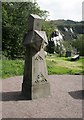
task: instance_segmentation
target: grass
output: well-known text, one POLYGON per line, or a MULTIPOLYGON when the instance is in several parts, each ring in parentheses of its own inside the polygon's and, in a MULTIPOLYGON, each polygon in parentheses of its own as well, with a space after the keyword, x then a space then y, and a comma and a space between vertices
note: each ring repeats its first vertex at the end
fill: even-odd
MULTIPOLYGON (((84 58, 81 58, 77 61, 73 62, 68 59, 69 58, 62 57, 58 57, 55 55, 49 55, 46 57, 46 61, 48 70, 48 74, 84 74, 84 70, 81 68, 83 68, 83 64, 82 63, 84 62, 84 58)), ((6 78, 19 75, 23 75, 24 67, 24 61, 22 60, 3 60, 2 63, 2 69, 3 67, 2 74, 2 78, 6 78)), ((0 62, 0 68, 1 66, 1 60, 0 62)))
POLYGON ((22 75, 23 73, 24 68, 23 70, 24 63, 23 60, 3 60, 2 63, 2 78, 12 77, 13 76, 22 75))
POLYGON ((48 73, 51 74, 83 74, 84 73, 83 68, 83 66, 84 58, 81 58, 77 61, 73 61, 75 62, 70 61, 70 58, 60 57, 54 56, 56 55, 50 55, 52 56, 47 56, 46 61, 47 59, 48 73))

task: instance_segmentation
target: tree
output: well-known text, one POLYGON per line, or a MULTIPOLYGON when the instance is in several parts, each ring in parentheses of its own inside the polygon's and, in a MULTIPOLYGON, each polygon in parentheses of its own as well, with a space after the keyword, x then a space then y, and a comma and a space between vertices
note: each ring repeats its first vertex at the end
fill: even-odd
POLYGON ((49 21, 45 21, 47 20, 43 21, 42 30, 44 30, 46 33, 49 40, 50 38, 50 36, 52 32, 55 28, 55 26, 53 25, 54 24, 49 21))
POLYGON ((14 58, 21 56, 19 57, 23 56, 24 52, 24 49, 22 43, 24 34, 27 33, 28 29, 28 18, 29 14, 38 14, 38 15, 43 17, 45 20, 47 16, 47 11, 44 11, 40 10, 40 8, 37 3, 27 2, 3 2, 2 5, 2 38, 3 52, 5 56, 11 59, 16 59, 14 58))
POLYGON ((74 41, 72 45, 76 48, 77 48, 78 53, 79 51, 80 56, 84 56, 84 34, 80 35, 80 37, 75 41, 74 41))
POLYGON ((53 54, 55 50, 55 46, 54 41, 49 40, 48 43, 47 48, 47 52, 52 53, 53 54))

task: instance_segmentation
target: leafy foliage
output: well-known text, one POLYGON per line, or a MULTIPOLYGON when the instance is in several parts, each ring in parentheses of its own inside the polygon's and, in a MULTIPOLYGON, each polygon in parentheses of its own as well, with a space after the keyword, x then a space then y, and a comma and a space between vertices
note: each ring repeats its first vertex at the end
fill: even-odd
POLYGON ((45 20, 48 14, 48 13, 49 12, 40 10, 40 8, 37 3, 27 2, 3 2, 2 5, 2 32, 3 30, 2 35, 2 39, 3 39, 2 43, 3 47, 4 55, 10 59, 14 59, 18 57, 20 57, 24 55, 24 49, 22 43, 24 35, 27 32, 28 28, 28 18, 29 14, 33 13, 34 14, 38 14, 38 15, 43 17, 45 20))
POLYGON ((46 33, 49 40, 50 39, 52 31, 56 28, 55 27, 51 21, 45 21, 47 20, 43 21, 42 31, 43 29, 46 33))
POLYGON ((84 56, 84 34, 82 35, 78 36, 80 37, 75 41, 74 40, 72 45, 76 48, 77 48, 78 51, 81 56, 84 56))
POLYGON ((54 41, 50 41, 52 40, 48 41, 47 50, 48 53, 54 53, 55 49, 55 46, 54 41))

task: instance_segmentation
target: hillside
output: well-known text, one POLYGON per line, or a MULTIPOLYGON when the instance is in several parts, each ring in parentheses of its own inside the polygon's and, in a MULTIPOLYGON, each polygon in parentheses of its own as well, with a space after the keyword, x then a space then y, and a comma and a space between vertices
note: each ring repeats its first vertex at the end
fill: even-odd
POLYGON ((52 25, 60 30, 63 35, 64 33, 64 40, 70 40, 77 39, 78 35, 80 34, 84 34, 84 21, 78 22, 70 20, 53 20, 49 22, 53 24, 52 25))
MULTIPOLYGON (((47 24, 52 28, 52 32, 51 31, 50 37, 47 37, 51 39, 52 33, 54 31, 55 28, 59 33, 59 35, 61 35, 62 40, 61 41, 63 45, 64 43, 64 47, 68 50, 72 49, 72 45, 74 41, 79 41, 77 40, 81 39, 81 35, 83 35, 84 33, 84 21, 79 22, 70 20, 50 20, 52 21, 47 21, 48 23, 47 24)), ((61 36, 57 36, 56 39, 52 39, 55 40, 54 42, 56 47, 57 42, 56 44, 57 39, 58 41, 58 37, 59 37, 59 43, 60 41, 60 37, 61 36)), ((59 44, 60 46, 60 43, 59 44)))

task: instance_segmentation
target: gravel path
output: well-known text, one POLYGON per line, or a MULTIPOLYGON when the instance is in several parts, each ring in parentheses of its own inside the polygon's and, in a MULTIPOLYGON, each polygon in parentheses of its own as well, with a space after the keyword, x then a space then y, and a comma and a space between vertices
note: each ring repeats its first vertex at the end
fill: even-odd
MULTIPOLYGON (((47 98, 42 98, 33 100, 29 101, 31 100, 22 99, 20 93, 21 93, 22 79, 23 79, 22 76, 13 77, 3 80, 2 84, 3 92, 2 112, 3 119, 4 118, 82 118, 82 98, 81 94, 82 86, 82 76, 78 75, 49 75, 49 77, 48 79, 50 84, 51 90, 51 96, 45 97, 47 98)), ((0 102, 1 104, 1 99, 0 102)), ((1 80, 0 82, 1 84, 1 80)), ((1 88, 0 90, 1 92, 1 88)))

